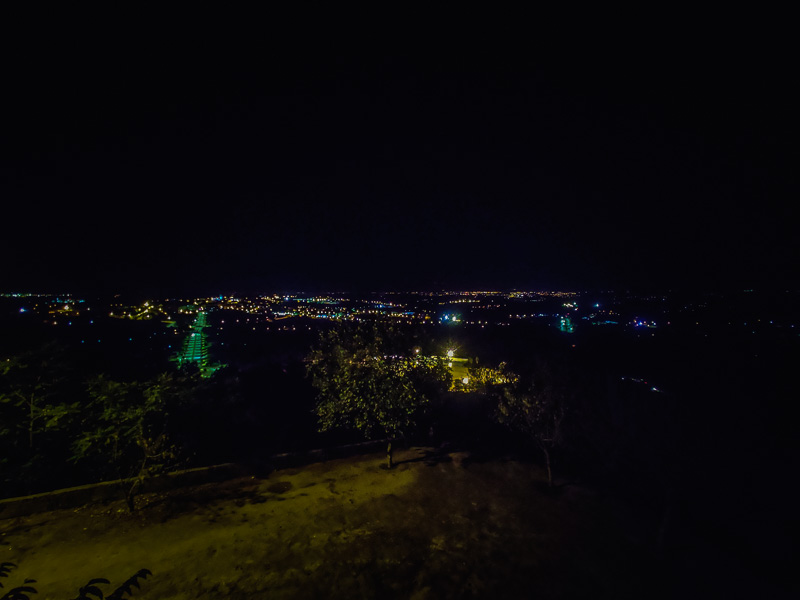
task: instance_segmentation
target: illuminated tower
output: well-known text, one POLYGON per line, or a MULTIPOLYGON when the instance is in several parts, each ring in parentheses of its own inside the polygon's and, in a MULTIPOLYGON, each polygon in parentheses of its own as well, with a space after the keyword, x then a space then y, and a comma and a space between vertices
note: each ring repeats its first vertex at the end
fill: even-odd
POLYGON ((208 367, 208 345, 206 336, 203 330, 208 326, 205 312, 199 312, 184 343, 183 350, 177 355, 177 361, 180 366, 189 363, 195 363, 200 370, 204 375, 208 367))

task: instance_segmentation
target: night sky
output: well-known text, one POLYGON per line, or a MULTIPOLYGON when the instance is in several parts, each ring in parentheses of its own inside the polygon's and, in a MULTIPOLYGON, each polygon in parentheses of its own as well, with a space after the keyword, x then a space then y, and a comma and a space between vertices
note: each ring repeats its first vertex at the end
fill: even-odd
POLYGON ((205 34, 192 40, 133 38, 117 43, 113 31, 102 39, 34 38, 4 58, 0 154, 0 196, 2 203, 0 291, 191 293, 469 288, 570 289, 798 287, 798 251, 795 232, 797 103, 788 39, 777 33, 738 30, 726 36, 639 35, 637 40, 530 41, 534 36, 474 34, 422 44, 413 34, 388 43, 310 36, 237 40, 205 34))

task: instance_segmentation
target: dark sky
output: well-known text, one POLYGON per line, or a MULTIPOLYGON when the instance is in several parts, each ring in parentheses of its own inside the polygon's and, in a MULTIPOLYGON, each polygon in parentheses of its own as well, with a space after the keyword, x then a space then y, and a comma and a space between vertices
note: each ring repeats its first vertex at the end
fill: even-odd
POLYGON ((647 30, 634 39, 567 39, 532 42, 525 35, 472 35, 421 44, 412 34, 394 43, 344 43, 336 37, 265 37, 266 42, 208 35, 153 44, 144 36, 115 44, 113 31, 103 39, 33 38, 7 54, 3 74, 0 192, 2 207, 0 291, 248 292, 447 288, 700 288, 798 286, 798 242, 795 234, 797 102, 789 39, 768 31, 738 30, 725 37, 704 33, 688 41, 676 33, 651 39, 647 30))

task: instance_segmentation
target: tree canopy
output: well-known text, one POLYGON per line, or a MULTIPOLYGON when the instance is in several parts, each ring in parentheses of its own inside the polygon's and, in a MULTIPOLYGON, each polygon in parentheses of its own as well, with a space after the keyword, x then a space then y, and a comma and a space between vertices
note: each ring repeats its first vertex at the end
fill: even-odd
POLYGON ((133 497, 137 488, 146 477, 159 473, 177 464, 179 449, 171 443, 169 427, 170 410, 175 408, 186 398, 195 381, 166 373, 146 382, 119 382, 99 376, 89 382, 85 425, 75 439, 72 446, 72 460, 76 462, 100 458, 106 475, 123 479, 133 477, 134 481, 126 496, 129 506, 133 511, 133 497))
POLYGON ((383 437, 396 438, 410 433, 417 424, 418 417, 436 394, 448 389, 452 376, 440 358, 423 357, 414 353, 410 344, 406 350, 401 335, 393 329, 370 326, 352 326, 342 325, 322 334, 308 357, 308 373, 318 393, 318 399, 315 409, 321 431, 342 427, 359 431, 368 439, 383 437))
POLYGON ((540 361, 526 377, 514 379, 507 384, 499 387, 498 402, 496 414, 497 421, 513 430, 519 431, 534 442, 544 454, 546 465, 549 485, 552 486, 551 454, 553 449, 561 445, 563 440, 563 422, 572 399, 573 390, 567 381, 563 380, 552 366, 540 361))

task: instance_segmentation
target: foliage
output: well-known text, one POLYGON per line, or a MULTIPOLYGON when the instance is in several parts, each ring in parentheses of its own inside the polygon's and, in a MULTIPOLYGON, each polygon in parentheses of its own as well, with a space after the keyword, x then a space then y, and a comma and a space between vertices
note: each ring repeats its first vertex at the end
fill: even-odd
POLYGON ((75 382, 65 375, 73 371, 71 358, 60 345, 51 343, 36 349, 0 360, 0 472, 3 476, 0 483, 2 495, 39 491, 43 481, 67 483, 69 470, 64 460, 68 452, 70 431, 78 419, 80 412, 75 382))
POLYGON ((97 584, 110 584, 110 580, 103 578, 92 578, 86 585, 79 588, 79 592, 77 597, 73 600, 91 600, 90 596, 95 596, 102 599, 103 597, 103 592, 97 586, 97 584))
POLYGON ((307 372, 318 392, 318 400, 315 410, 321 431, 341 427, 355 429, 369 439, 385 436, 395 438, 405 435, 416 426, 418 415, 428 404, 433 396, 449 387, 451 375, 441 359, 414 356, 409 346, 407 357, 399 347, 401 338, 396 331, 375 325, 354 327, 343 325, 322 334, 317 345, 308 356, 307 372))
POLYGON ((462 385, 462 390, 467 391, 474 391, 484 393, 489 393, 492 387, 515 383, 518 379, 518 376, 510 371, 505 362, 501 362, 497 368, 475 366, 468 369, 468 383, 462 385))
POLYGON ((512 429, 520 432, 535 442, 544 455, 548 474, 548 483, 552 486, 551 454, 553 449, 561 445, 563 441, 563 424, 569 406, 572 402, 572 389, 567 381, 561 379, 551 365, 539 362, 526 381, 517 379, 499 388, 496 416, 497 421, 512 429))
POLYGON ((85 409, 84 428, 76 437, 72 446, 72 461, 76 462, 92 460, 99 463, 104 476, 132 480, 126 494, 129 509, 134 510, 134 495, 145 479, 176 465, 178 461, 178 450, 170 441, 169 423, 170 411, 183 401, 193 381, 169 374, 163 374, 148 382, 118 382, 99 376, 91 380, 88 385, 89 400, 85 409))
MULTIPOLYGON (((97 584, 110 584, 110 580, 103 578, 93 578, 86 585, 79 588, 78 595, 74 600, 104 600, 121 600, 127 595, 132 597, 132 588, 140 589, 139 579, 144 579, 153 574, 147 569, 140 569, 106 597, 97 584)), ((37 582, 33 579, 24 579, 24 586, 18 586, 9 590, 0 600, 30 600, 29 594, 36 594, 37 590, 28 584, 37 582)), ((11 570, 17 567, 16 563, 4 562, 0 564, 0 577, 8 577, 11 570)), ((4 584, 0 583, 0 589, 4 584)))
MULTIPOLYGON (((144 579, 153 574, 147 569, 140 569, 140 570, 119 586, 116 590, 106 597, 107 600, 122 600, 126 595, 131 596, 133 595, 132 588, 134 587, 140 589, 139 579, 144 579)), ((74 600, 84 600, 84 597, 80 596, 74 600)), ((86 585, 91 585, 92 581, 99 582, 100 580, 92 580, 86 585)), ((82 594, 86 588, 85 587, 80 590, 82 594)), ((101 580, 105 583, 109 583, 107 580, 101 580)), ((99 597, 102 599, 103 597, 101 592, 99 597)))
POLYGON ((17 446, 17 451, 22 451, 25 445, 28 455, 34 453, 36 437, 42 433, 59 429, 69 417, 79 412, 77 403, 67 403, 59 401, 57 391, 64 378, 65 368, 65 358, 63 349, 54 344, 48 344, 39 349, 6 359, 0 365, 3 381, 0 397, 4 427, 0 430, 0 436, 17 446))
POLYGON ((145 382, 119 382, 98 375, 86 382, 74 357, 58 344, 51 343, 36 349, 0 360, 0 496, 32 493, 61 485, 73 485, 100 478, 134 478, 133 489, 137 488, 143 479, 175 463, 176 454, 169 430, 169 415, 195 386, 195 378, 165 374, 145 382))
MULTIPOLYGON (((25 579, 22 586, 19 586, 12 588, 1 597, 0 600, 30 600, 30 596, 27 594, 37 593, 37 590, 28 584, 36 583, 36 580, 32 579, 25 579)), ((4 578, 8 578, 11 571, 17 567, 16 563, 8 562, 2 562, 0 565, 0 577, 4 578)), ((0 588, 4 587, 1 581, 0 583, 0 588)))

